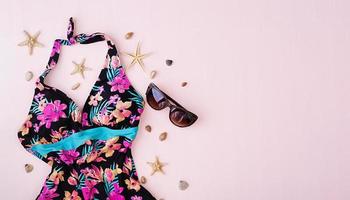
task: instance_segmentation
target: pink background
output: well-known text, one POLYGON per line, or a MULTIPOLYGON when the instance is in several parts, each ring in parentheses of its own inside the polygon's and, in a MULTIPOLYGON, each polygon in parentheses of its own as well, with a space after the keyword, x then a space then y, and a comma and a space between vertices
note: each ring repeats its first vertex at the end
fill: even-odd
MULTIPOLYGON (((350 2, 343 0, 200 0, 97 1, 38 1, 13 1, 2 1, 0 11, 0 44, 1 138, 0 143, 1 169, 0 191, 1 199, 26 200, 35 199, 50 168, 46 164, 27 153, 17 140, 17 131, 25 120, 33 93, 34 82, 25 82, 24 75, 27 70, 32 70, 36 76, 44 70, 54 38, 65 38, 68 19, 71 15, 76 19, 76 31, 89 33, 100 31, 109 34, 116 42, 120 51, 132 52, 140 40, 143 53, 152 52, 151 56, 144 60, 147 71, 158 70, 158 75, 153 81, 187 108, 198 114, 200 118, 196 124, 186 129, 175 128, 168 120, 168 111, 157 112, 147 106, 141 120, 140 130, 133 147, 133 153, 139 175, 145 175, 148 179, 146 186, 156 197, 168 200, 190 199, 281 200, 350 200, 350 55, 350 2), (34 56, 28 56, 27 49, 16 46, 24 39, 23 29, 33 33, 41 29, 40 40, 46 47, 34 49, 34 56), (166 175, 157 174, 149 177, 150 169, 146 162, 153 161, 156 155, 169 164, 165 168, 166 175), (177 184, 180 179, 186 180, 191 184, 187 191, 180 191, 177 184), (23 170, 24 163, 32 163, 36 169, 27 175, 23 170), (170 135, 164 143, 157 138, 162 131, 167 131, 170 135), (130 40, 124 40, 124 33, 134 31, 136 35, 130 40), (164 62, 166 58, 174 59, 174 65, 168 68, 164 62), (149 123, 153 128, 152 133, 147 133, 143 127, 149 123), (184 88, 179 87, 182 80, 190 83, 184 88)), ((63 49, 59 65, 49 76, 48 82, 65 91, 82 105, 98 73, 106 52, 106 44, 102 42, 90 45, 79 45, 63 49), (79 62, 84 56, 87 60, 86 64, 95 70, 86 73, 87 77, 84 83, 78 75, 69 75, 73 67, 71 60, 79 62), (82 86, 76 91, 69 90, 76 81, 82 82, 82 86)), ((137 66, 127 71, 133 84, 143 95, 150 80, 137 66)), ((131 61, 128 57, 122 56, 122 60, 125 65, 131 61)))

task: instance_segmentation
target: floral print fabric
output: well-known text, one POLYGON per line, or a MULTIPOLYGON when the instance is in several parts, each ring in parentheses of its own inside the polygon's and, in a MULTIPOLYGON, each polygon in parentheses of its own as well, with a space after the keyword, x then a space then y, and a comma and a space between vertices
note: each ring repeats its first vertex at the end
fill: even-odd
POLYGON ((68 40, 59 39, 55 40, 49 61, 45 71, 36 82, 34 97, 26 120, 18 132, 18 138, 25 149, 53 167, 47 178, 37 199, 42 200, 53 200, 57 199, 72 200, 151 200, 156 199, 140 184, 131 153, 132 140, 123 136, 113 137, 107 140, 91 139, 86 140, 84 144, 74 149, 53 151, 44 156, 32 150, 32 146, 58 143, 63 139, 84 130, 97 128, 101 126, 119 130, 138 126, 144 103, 142 96, 138 94, 131 84, 120 62, 115 45, 105 34, 97 33, 89 35, 83 34, 73 35, 74 26, 73 20, 69 19, 68 40), (108 48, 105 63, 81 111, 74 101, 63 92, 44 83, 46 75, 56 66, 62 45, 72 45, 77 43, 86 44, 107 40, 108 48))

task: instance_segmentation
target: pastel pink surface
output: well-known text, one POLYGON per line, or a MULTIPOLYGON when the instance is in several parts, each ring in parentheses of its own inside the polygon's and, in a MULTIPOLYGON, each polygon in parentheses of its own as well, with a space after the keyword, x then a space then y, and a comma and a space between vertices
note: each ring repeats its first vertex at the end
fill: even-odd
MULTIPOLYGON (((350 55, 350 1, 275 0, 163 1, 101 1, 97 2, 77 1, 23 1, 15 0, 1 2, 0 15, 1 28, 0 35, 0 70, 1 112, 0 169, 2 177, 0 191, 1 199, 28 200, 36 197, 50 168, 24 150, 17 140, 17 131, 25 120, 33 94, 34 82, 25 82, 24 75, 27 70, 32 70, 37 77, 45 68, 54 39, 65 37, 69 17, 75 17, 77 32, 91 33, 98 31, 107 33, 113 38, 120 52, 133 52, 140 40, 142 53, 153 53, 144 60, 147 72, 157 69, 158 75, 153 81, 171 96, 199 116, 199 120, 191 127, 184 129, 173 126, 168 119, 168 111, 154 111, 147 105, 141 120, 140 130, 132 148, 138 173, 149 178, 146 187, 157 197, 169 200, 190 199, 291 200, 303 199, 314 200, 350 200, 350 105, 350 55), (33 55, 29 56, 26 48, 16 46, 25 39, 22 29, 34 33, 41 30, 39 41, 45 44, 45 48, 36 48, 33 55), (154 160, 157 154, 162 162, 169 163, 164 168, 166 175, 157 174, 150 177, 151 169, 146 163, 154 160), (178 180, 187 180, 191 186, 185 191, 179 191, 178 180), (33 163, 34 171, 28 174, 24 172, 24 163, 33 163), (160 142, 157 137, 164 131, 169 132, 167 141, 160 142), (124 40, 124 34, 130 31, 136 32, 132 40, 124 40), (174 64, 170 67, 165 65, 165 59, 174 59, 174 64), (153 129, 152 133, 145 132, 144 126, 150 124, 153 129), (189 84, 184 89, 179 85, 185 80, 189 84)), ((106 51, 106 44, 102 42, 97 44, 63 47, 59 64, 49 76, 48 82, 67 93, 82 105, 102 65, 106 51), (86 80, 82 80, 78 75, 68 75, 73 69, 72 60, 79 62, 85 57, 87 66, 94 70, 86 72, 86 80), (76 91, 70 90, 71 86, 78 81, 83 85, 76 91)), ((143 95, 150 80, 138 66, 128 69, 128 76, 133 84, 143 95)), ((126 66, 130 61, 130 57, 122 56, 122 63, 126 66)))

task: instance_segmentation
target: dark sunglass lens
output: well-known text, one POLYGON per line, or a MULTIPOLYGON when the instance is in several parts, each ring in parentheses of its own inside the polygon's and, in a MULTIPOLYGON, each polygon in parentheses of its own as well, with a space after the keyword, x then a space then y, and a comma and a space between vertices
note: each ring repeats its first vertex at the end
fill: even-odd
POLYGON ((151 88, 147 93, 146 96, 148 104, 153 108, 157 110, 159 110, 165 108, 167 104, 166 103, 166 99, 162 93, 156 89, 155 88, 151 88))
POLYGON ((172 111, 171 110, 170 116, 170 120, 176 125, 180 127, 186 127, 191 125, 196 121, 198 117, 195 115, 185 110, 180 109, 176 109, 172 111))

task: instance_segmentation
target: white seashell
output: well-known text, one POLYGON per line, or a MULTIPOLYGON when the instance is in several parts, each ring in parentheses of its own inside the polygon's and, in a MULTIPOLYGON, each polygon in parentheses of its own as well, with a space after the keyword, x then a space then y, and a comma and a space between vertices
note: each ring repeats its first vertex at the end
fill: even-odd
POLYGON ((75 84, 71 87, 72 90, 76 90, 78 87, 79 89, 80 83, 77 83, 75 84))
POLYGON ((29 71, 27 71, 25 75, 25 77, 26 81, 30 81, 33 77, 33 72, 29 71))
POLYGON ((150 77, 152 80, 156 75, 157 73, 154 69, 152 72, 151 70, 150 77))

